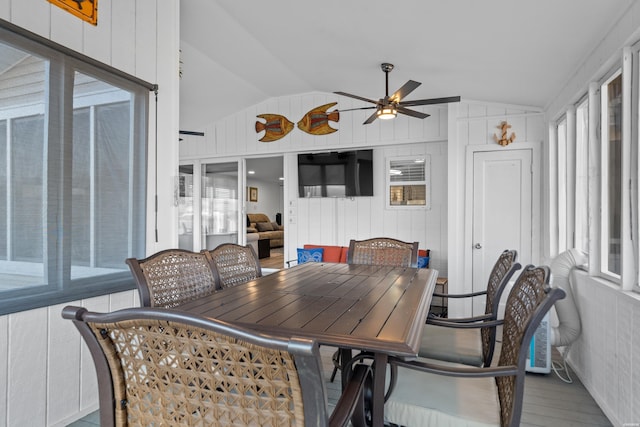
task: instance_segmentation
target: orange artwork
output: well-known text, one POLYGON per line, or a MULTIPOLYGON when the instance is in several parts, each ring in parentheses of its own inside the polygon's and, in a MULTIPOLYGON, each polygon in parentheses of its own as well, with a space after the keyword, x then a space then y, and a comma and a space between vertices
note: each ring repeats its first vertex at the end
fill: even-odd
POLYGON ((315 108, 309 111, 297 124, 299 129, 307 133, 314 135, 323 135, 335 132, 337 129, 332 128, 329 124, 329 121, 338 122, 340 116, 339 111, 335 110, 331 112, 327 113, 327 110, 337 104, 337 102, 333 102, 315 108))
POLYGON ((97 0, 48 0, 49 2, 86 21, 94 25, 97 25, 97 0))
POLYGON ((257 117, 265 120, 265 122, 256 121, 255 126, 256 133, 265 131, 264 136, 258 141, 265 142, 271 142, 282 138, 288 134, 293 128, 294 124, 285 117, 277 114, 262 114, 257 116, 257 117))

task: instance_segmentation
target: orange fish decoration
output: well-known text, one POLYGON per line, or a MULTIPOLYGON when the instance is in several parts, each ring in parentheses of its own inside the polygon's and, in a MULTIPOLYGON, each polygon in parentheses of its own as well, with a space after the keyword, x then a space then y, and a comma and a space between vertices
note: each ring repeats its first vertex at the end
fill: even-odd
POLYGON ((332 103, 326 104, 315 108, 306 113, 306 114, 297 124, 298 128, 307 133, 314 135, 321 135, 333 133, 338 130, 329 126, 329 121, 339 122, 339 111, 335 110, 331 112, 327 113, 327 110, 337 104, 337 102, 332 103))
POLYGON ((257 120, 255 124, 256 134, 265 130, 265 135, 258 141, 265 142, 271 142, 282 138, 288 134, 293 128, 294 124, 285 117, 277 114, 263 114, 256 116, 265 120, 265 124, 257 120))

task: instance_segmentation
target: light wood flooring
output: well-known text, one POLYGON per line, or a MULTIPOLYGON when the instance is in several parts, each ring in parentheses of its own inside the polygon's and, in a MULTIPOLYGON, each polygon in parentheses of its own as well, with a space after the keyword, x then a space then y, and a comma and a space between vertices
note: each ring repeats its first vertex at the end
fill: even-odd
POLYGON ((262 268, 268 268, 281 269, 285 267, 285 262, 283 252, 283 248, 281 247, 279 248, 272 248, 270 251, 270 257, 260 259, 260 264, 262 268))
MULTIPOLYGON (((612 425, 587 391, 571 370, 572 383, 564 383, 553 371, 549 374, 526 373, 523 411, 520 427, 560 427, 577 426, 608 427, 612 425)), ((330 383, 329 379, 333 368, 332 357, 334 348, 321 347, 322 356, 328 393, 329 406, 333 407, 340 395, 340 379, 338 374, 334 383, 330 383)), ((554 349, 553 359, 561 364, 561 355, 554 349)))

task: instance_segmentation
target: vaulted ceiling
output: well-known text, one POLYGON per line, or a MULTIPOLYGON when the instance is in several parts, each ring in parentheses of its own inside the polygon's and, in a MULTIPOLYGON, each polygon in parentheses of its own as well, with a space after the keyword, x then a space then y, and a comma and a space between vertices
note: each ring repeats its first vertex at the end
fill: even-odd
POLYGON ((317 91, 324 92, 343 91, 374 99, 382 98, 385 88, 380 62, 390 62, 396 65, 389 78, 390 93, 412 78, 422 83, 407 99, 419 99, 459 95, 463 98, 545 108, 610 30, 623 18, 633 0, 400 0, 395 2, 376 0, 326 0, 318 3, 293 0, 250 1, 206 0, 180 1, 182 77, 180 87, 180 129, 197 131, 206 125, 269 98, 317 91))

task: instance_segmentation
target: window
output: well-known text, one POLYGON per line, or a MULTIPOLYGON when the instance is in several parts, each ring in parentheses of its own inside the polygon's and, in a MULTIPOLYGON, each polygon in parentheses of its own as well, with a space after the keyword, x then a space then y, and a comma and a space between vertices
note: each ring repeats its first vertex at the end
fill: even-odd
POLYGON ((601 229, 601 269, 603 274, 619 279, 621 272, 621 240, 622 166, 622 72, 618 71, 601 85, 601 108, 602 173, 602 191, 601 200, 602 204, 601 229))
POLYGON ((564 238, 568 247, 574 247, 588 254, 589 264, 588 273, 618 284, 622 290, 640 291, 638 283, 638 224, 640 220, 639 211, 638 168, 639 108, 640 102, 638 85, 632 83, 640 81, 640 42, 631 48, 623 50, 622 66, 603 76, 601 80, 589 83, 588 94, 571 107, 551 125, 549 134, 550 148, 549 152, 550 168, 549 183, 552 190, 549 201, 549 229, 551 234, 565 224, 568 232, 553 236, 549 246, 552 256, 563 250, 564 238))
POLYGON ((575 153, 576 159, 575 166, 576 175, 575 184, 575 218, 574 241, 574 247, 585 253, 589 253, 589 228, 588 187, 589 153, 588 148, 589 138, 589 109, 588 98, 577 105, 576 112, 576 146, 575 153))
POLYGON ((387 173, 388 199, 388 207, 413 207, 430 208, 430 203, 428 180, 429 176, 428 171, 430 163, 430 156, 395 158, 388 161, 387 173))
POLYGON ((558 190, 558 252, 564 252, 567 248, 567 161, 567 122, 566 118, 558 122, 557 131, 557 153, 558 177, 557 182, 558 190))
POLYGON ((23 37, 0 27, 0 237, 0 314, 18 311, 131 288, 134 282, 124 261, 127 257, 144 255, 145 239, 145 166, 148 89, 92 62, 83 62, 78 54, 69 56, 46 40, 35 40, 36 36, 23 37))

